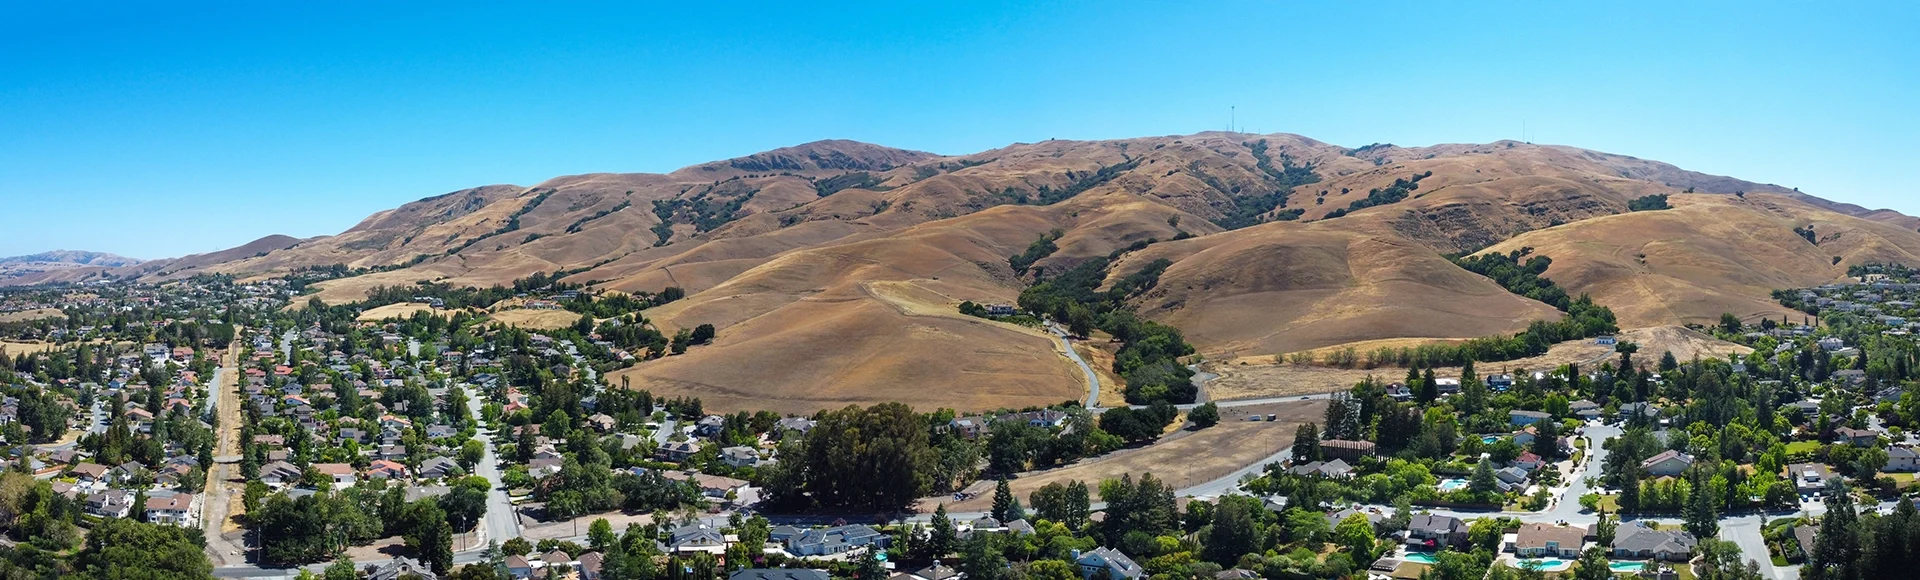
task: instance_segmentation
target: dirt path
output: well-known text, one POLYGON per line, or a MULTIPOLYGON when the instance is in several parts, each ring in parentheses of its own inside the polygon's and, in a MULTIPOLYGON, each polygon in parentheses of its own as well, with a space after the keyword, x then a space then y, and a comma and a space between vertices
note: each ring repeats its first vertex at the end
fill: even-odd
POLYGON ((224 534, 240 530, 233 516, 244 513, 242 494, 245 483, 237 467, 237 459, 241 452, 240 438, 242 419, 238 382, 239 337, 244 329, 236 326, 236 341, 228 346, 221 363, 222 370, 213 388, 217 407, 218 425, 215 450, 216 464, 209 469, 203 502, 204 510, 202 525, 207 541, 207 554, 219 566, 240 563, 244 548, 225 539, 224 534))

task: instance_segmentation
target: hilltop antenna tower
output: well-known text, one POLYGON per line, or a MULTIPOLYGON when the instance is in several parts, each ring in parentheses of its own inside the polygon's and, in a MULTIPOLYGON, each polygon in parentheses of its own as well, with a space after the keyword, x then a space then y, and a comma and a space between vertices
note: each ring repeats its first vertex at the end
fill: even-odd
POLYGON ((1228 129, 1229 132, 1234 132, 1236 131, 1235 127, 1237 123, 1237 106, 1233 105, 1230 105, 1230 121, 1228 129))

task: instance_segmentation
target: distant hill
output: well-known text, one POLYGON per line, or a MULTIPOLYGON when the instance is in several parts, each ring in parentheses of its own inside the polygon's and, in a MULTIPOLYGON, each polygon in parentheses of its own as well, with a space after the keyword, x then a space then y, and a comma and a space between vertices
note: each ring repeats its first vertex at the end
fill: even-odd
POLYGON ((81 271, 92 272, 102 271, 106 269, 132 266, 140 264, 141 260, 100 252, 65 250, 56 250, 30 255, 0 258, 0 284, 6 284, 22 280, 35 279, 51 276, 62 276, 81 271))
POLYGON ((645 313, 663 331, 711 323, 720 329, 716 343, 619 372, 621 378, 667 396, 698 396, 717 409, 768 408, 797 412, 884 399, 967 409, 1053 403, 1084 395, 1078 369, 1048 351, 1058 343, 1033 330, 956 315, 958 302, 1010 303, 1037 273, 1056 274, 1091 259, 1113 256, 1115 280, 1166 259, 1158 284, 1132 300, 1142 316, 1176 326, 1207 357, 1272 354, 1378 339, 1475 337, 1517 331, 1560 312, 1451 264, 1445 255, 1526 249, 1554 260, 1547 277, 1616 310, 1627 327, 1709 322, 1725 311, 1748 317, 1779 316, 1768 290, 1837 280, 1851 264, 1889 260, 1920 264, 1920 219, 1815 197, 1789 188, 1694 172, 1656 161, 1562 146, 1521 143, 1339 146, 1292 134, 1207 133, 1117 140, 1022 143, 965 155, 940 155, 848 141, 820 141, 658 174, 593 174, 558 177, 531 186, 489 185, 433 196, 375 214, 339 235, 301 240, 278 235, 214 254, 15 280, 31 284, 101 276, 166 281, 207 271, 252 276, 336 263, 379 272, 320 284, 320 299, 336 303, 356 300, 376 286, 434 281, 481 286, 504 284, 537 272, 568 271, 567 281, 620 292, 684 288, 689 296, 645 313), (1007 260, 1054 230, 1056 250, 1018 274, 1007 260), (1650 195, 1667 195, 1673 209, 1631 212, 1629 202, 1650 195), (1811 226, 1812 242, 1794 230, 1811 226))
POLYGON ((29 255, 0 258, 0 264, 62 264, 76 266, 118 267, 139 264, 142 260, 100 252, 65 250, 57 250, 29 255))

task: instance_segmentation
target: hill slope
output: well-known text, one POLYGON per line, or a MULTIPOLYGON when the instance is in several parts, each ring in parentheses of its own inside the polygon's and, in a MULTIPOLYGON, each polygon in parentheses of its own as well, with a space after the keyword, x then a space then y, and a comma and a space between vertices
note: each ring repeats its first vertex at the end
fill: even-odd
POLYGON ((1514 331, 1560 313, 1450 264, 1444 254, 1531 248, 1556 260, 1548 276, 1615 309, 1627 327, 1709 321, 1725 310, 1748 316, 1778 315, 1766 292, 1831 280, 1854 262, 1920 260, 1920 237, 1908 216, 1823 200, 1785 188, 1687 171, 1668 164, 1574 148, 1516 143, 1343 147, 1298 136, 1213 133, 1104 141, 1045 141, 950 157, 846 141, 821 141, 659 174, 591 174, 556 178, 531 186, 490 185, 424 199, 373 215, 340 235, 304 240, 278 237, 219 253, 94 272, 159 282, 204 271, 251 276, 334 263, 380 271, 319 284, 323 301, 352 301, 374 287, 429 280, 480 286, 507 283, 535 272, 567 272, 567 280, 610 291, 688 290, 688 297, 646 313, 667 330, 706 323, 720 327, 716 343, 621 372, 627 380, 668 395, 698 395, 717 408, 776 408, 795 411, 886 399, 971 409, 1077 400, 1085 390, 1078 371, 1037 331, 957 315, 958 301, 1011 302, 1032 279, 1007 263, 1037 239, 1057 231, 1056 250, 1033 263, 1035 272, 1059 272, 1092 258, 1114 256, 1116 278, 1167 259, 1159 284, 1133 302, 1142 316, 1177 326, 1204 355, 1270 354, 1374 339, 1471 337, 1514 331), (1629 213, 1628 202, 1668 193, 1676 209, 1629 213), (1818 244, 1802 240, 1792 229, 1811 223, 1818 244))

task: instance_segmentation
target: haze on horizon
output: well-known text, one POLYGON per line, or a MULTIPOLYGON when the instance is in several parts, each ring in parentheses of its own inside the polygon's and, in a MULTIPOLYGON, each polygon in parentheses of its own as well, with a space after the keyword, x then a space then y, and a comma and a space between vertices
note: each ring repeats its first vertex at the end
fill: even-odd
POLYGON ((1913 4, 1834 6, 1778 3, 1376 5, 1206 4, 1066 2, 1032 6, 1015 3, 671 6, 583 5, 532 8, 489 4, 226 5, 185 12, 173 6, 16 5, 0 21, 0 195, 11 218, 0 236, 0 257, 69 248, 151 259, 229 248, 270 233, 309 236, 337 233, 372 213, 423 197, 490 183, 533 184, 558 175, 595 172, 656 172, 820 139, 841 138, 954 155, 1044 139, 1107 139, 1227 129, 1230 109, 1240 131, 1294 133, 1343 146, 1532 140, 1654 159, 1692 170, 1787 186, 1838 201, 1920 214, 1906 159, 1915 159, 1920 52, 1906 27, 1920 12, 1913 4))

